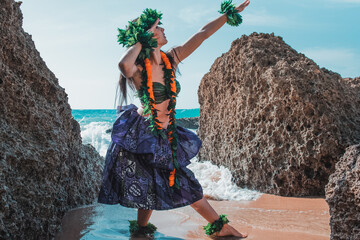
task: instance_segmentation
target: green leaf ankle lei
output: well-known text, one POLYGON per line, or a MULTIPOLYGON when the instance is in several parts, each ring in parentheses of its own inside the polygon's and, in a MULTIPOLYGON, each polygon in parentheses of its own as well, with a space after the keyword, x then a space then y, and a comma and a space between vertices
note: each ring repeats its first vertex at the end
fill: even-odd
POLYGON ((229 1, 223 1, 225 2, 221 3, 221 9, 219 12, 219 13, 224 14, 226 14, 228 19, 227 22, 229 25, 234 26, 239 26, 242 22, 242 17, 235 9, 235 4, 232 4, 232 0, 227 0, 229 1))
POLYGON ((204 232, 208 235, 211 235, 215 233, 215 232, 219 232, 222 228, 224 224, 228 223, 230 221, 225 217, 228 215, 223 214, 221 215, 219 215, 219 219, 214 221, 213 223, 208 223, 207 226, 203 226, 203 229, 207 231, 204 232))
POLYGON ((157 229, 157 227, 151 223, 149 222, 145 227, 138 225, 137 220, 128 220, 130 224, 129 229, 130 233, 133 234, 140 234, 144 235, 149 234, 154 234, 157 229))

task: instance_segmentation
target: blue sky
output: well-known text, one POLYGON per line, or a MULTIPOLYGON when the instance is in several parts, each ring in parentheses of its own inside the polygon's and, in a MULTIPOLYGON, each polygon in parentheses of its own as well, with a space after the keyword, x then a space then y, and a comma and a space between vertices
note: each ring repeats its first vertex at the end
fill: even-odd
MULTIPOLYGON (((116 43, 117 28, 124 28, 128 21, 140 15, 145 8, 155 8, 163 13, 163 24, 168 41, 163 50, 182 44, 205 24, 219 16, 220 0, 147 1, 93 0, 80 1, 68 0, 56 1, 34 0, 24 0, 21 7, 24 17, 23 24, 25 31, 31 34, 37 48, 50 69, 54 72, 67 93, 72 109, 113 109, 119 72, 117 64, 125 49, 116 43)), ((243 24, 238 27, 232 27, 226 24, 208 39, 190 56, 179 65, 181 75, 177 78, 181 84, 182 88, 177 101, 177 108, 199 108, 197 90, 203 75, 208 72, 215 59, 229 50, 232 41, 242 36, 257 32, 272 33, 283 38, 286 43, 299 52, 314 60, 321 67, 325 67, 340 74, 344 77, 360 77, 360 0, 303 0, 299 1, 279 0, 253 0, 243 13, 243 24)), ((243 1, 232 1, 238 5, 243 1)), ((135 98, 134 103, 139 104, 135 98)))

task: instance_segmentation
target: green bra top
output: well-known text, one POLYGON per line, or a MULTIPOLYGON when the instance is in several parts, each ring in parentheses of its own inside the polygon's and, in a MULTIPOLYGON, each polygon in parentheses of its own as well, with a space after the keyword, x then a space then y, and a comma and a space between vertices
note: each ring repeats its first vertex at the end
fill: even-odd
MULTIPOLYGON (((155 104, 159 104, 168 99, 170 99, 166 92, 166 87, 164 84, 157 82, 153 82, 153 91, 155 100, 155 104)), ((176 90, 177 92, 176 94, 177 96, 181 89, 181 87, 178 81, 175 78, 176 86, 176 90)), ((139 94, 140 94, 139 90, 138 93, 139 94)))

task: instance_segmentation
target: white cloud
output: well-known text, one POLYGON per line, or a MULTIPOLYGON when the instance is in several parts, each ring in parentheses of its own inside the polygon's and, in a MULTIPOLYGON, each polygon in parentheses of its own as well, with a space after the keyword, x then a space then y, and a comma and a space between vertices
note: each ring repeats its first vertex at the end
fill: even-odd
POLYGON ((308 49, 304 51, 303 52, 307 55, 314 57, 319 60, 325 62, 333 62, 334 60, 338 61, 342 61, 354 58, 354 53, 350 50, 352 49, 332 49, 318 48, 314 48, 312 49, 308 49))
POLYGON ((245 13, 241 15, 243 15, 244 23, 246 20, 246 25, 253 26, 282 26, 287 25, 291 22, 286 17, 273 15, 268 14, 267 12, 263 10, 264 11, 258 11, 255 13, 245 13))
POLYGON ((350 3, 360 3, 360 0, 332 0, 333 2, 337 2, 350 3))
MULTIPOLYGON (((254 12, 245 12, 240 14, 243 16, 244 24, 246 21, 246 25, 251 26, 287 26, 290 24, 294 24, 296 23, 286 17, 268 14, 265 10, 258 10, 254 12)), ((199 11, 197 7, 192 6, 190 7, 184 8, 179 11, 178 17, 186 23, 191 24, 198 24, 196 23, 212 20, 214 20, 214 12, 218 11, 215 9, 208 9, 199 11)))
POLYGON ((341 77, 355 77, 360 76, 360 56, 352 49, 340 48, 336 49, 324 48, 312 48, 310 49, 306 49, 302 51, 306 56, 314 60, 318 64, 322 67, 328 68, 330 70, 337 72, 343 76, 341 77))
POLYGON ((209 9, 205 10, 204 11, 203 6, 199 7, 196 7, 192 6, 190 7, 184 8, 179 11, 179 13, 178 17, 188 24, 197 23, 200 21, 204 20, 202 19, 207 19, 211 16, 213 16, 214 10, 215 9, 209 9), (199 9, 203 9, 203 10, 199 11, 199 9))

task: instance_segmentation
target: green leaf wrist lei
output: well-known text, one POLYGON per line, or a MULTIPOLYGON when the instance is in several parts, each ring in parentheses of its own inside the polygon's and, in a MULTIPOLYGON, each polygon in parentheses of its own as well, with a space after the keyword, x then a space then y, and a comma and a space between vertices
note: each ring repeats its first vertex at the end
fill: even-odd
POLYGON ((221 10, 219 11, 218 12, 222 14, 226 14, 228 19, 227 22, 229 25, 234 26, 239 26, 242 22, 242 17, 235 9, 235 4, 232 4, 232 0, 228 0, 221 3, 221 10))
POLYGON ((203 226, 203 230, 204 229, 206 234, 209 235, 211 235, 215 233, 215 232, 219 232, 222 228, 224 224, 228 223, 230 221, 225 217, 228 215, 223 214, 221 215, 219 215, 219 219, 214 221, 213 223, 208 223, 207 226, 203 226))

